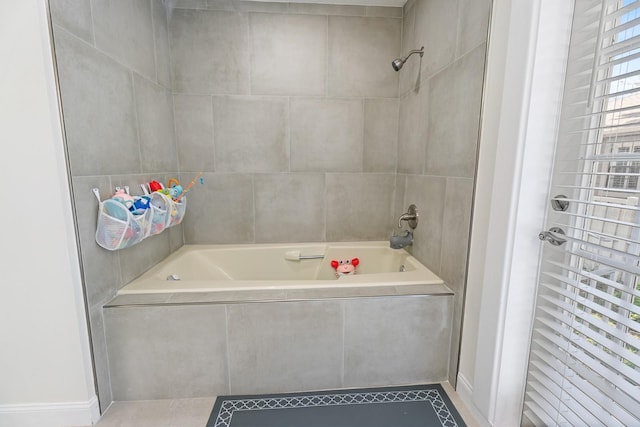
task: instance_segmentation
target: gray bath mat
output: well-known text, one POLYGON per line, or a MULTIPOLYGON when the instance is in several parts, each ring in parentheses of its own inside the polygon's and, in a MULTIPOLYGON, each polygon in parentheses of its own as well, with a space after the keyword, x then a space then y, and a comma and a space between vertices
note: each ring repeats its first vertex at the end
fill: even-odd
POLYGON ((442 427, 466 426, 443 389, 439 384, 426 385, 327 391, 262 395, 228 396, 218 396, 206 427, 442 427))

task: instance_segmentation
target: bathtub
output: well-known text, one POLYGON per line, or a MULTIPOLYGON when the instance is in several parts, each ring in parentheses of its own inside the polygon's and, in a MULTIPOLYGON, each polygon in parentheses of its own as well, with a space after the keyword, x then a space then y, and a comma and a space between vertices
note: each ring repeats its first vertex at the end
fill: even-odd
POLYGON ((367 242, 228 245, 185 245, 148 271, 119 290, 118 295, 204 292, 277 289, 282 290, 309 289, 398 287, 416 285, 444 285, 442 280, 404 249, 391 249, 387 241, 367 242), (350 260, 357 257, 359 261, 355 275, 337 276, 331 265, 331 260, 350 260), (296 254, 321 257, 314 259, 297 259, 296 254))
POLYGON ((390 249, 387 241, 374 242, 232 245, 186 245, 121 289, 115 297, 103 306, 104 326, 111 388, 114 400, 178 399, 227 394, 255 394, 439 382, 447 380, 449 369, 449 349, 452 342, 454 294, 441 279, 405 250, 390 249), (355 258, 360 260, 356 275, 336 277, 330 261, 355 258), (322 255, 319 259, 292 260, 291 254, 322 255), (170 276, 181 280, 166 280, 170 276))

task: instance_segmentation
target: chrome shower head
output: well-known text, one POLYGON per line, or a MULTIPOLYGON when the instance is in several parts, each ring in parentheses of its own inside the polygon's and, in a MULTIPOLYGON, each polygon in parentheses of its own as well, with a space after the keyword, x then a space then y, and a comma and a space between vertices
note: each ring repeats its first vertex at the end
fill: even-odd
POLYGON ((393 60, 392 62, 392 66, 393 68, 396 72, 400 70, 409 57, 414 54, 417 53, 422 57, 424 53, 424 47, 420 47, 422 48, 418 50, 418 49, 410 51, 408 55, 403 58, 398 58, 393 60))
POLYGON ((392 66, 393 68, 396 72, 400 70, 402 67, 405 61, 403 59, 399 58, 396 59, 392 61, 392 66))

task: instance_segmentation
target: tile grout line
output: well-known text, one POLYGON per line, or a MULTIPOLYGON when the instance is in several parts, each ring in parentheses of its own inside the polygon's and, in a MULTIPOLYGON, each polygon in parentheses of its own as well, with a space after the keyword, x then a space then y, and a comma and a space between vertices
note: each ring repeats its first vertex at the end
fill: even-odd
POLYGON ((149 0, 150 15, 151 23, 151 28, 153 43, 153 53, 154 63, 155 79, 155 83, 161 86, 159 82, 158 65, 158 53, 157 51, 158 47, 156 41, 156 21, 154 17, 154 11, 155 9, 154 0, 149 0))

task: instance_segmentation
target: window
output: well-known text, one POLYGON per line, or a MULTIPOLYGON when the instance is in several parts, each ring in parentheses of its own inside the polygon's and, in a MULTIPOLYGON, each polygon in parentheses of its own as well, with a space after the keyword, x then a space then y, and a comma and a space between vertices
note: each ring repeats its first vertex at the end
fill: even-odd
MULTIPOLYGON (((613 165, 609 166, 609 171, 607 187, 613 189, 634 190, 638 190, 638 177, 640 174, 640 161, 615 161, 613 165)), ((631 148, 631 147, 618 147, 618 154, 625 153, 629 153, 631 148)), ((640 153, 640 146, 633 147, 633 154, 640 153)), ((640 134, 635 137, 640 140, 640 134)))

